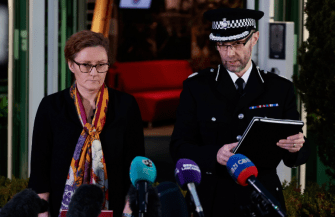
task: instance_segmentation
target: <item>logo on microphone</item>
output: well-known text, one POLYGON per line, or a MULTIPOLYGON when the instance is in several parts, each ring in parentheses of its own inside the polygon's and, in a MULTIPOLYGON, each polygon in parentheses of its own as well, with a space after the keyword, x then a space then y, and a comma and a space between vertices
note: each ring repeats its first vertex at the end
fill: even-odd
POLYGON ((153 167, 152 164, 153 164, 151 160, 147 159, 146 160, 142 160, 143 164, 144 164, 149 167, 153 167))
POLYGON ((182 171, 187 170, 194 170, 199 172, 200 174, 200 170, 198 166, 193 164, 183 164, 182 168, 181 169, 182 171))
POLYGON ((231 174, 234 174, 237 169, 238 169, 239 165, 248 164, 246 163, 251 163, 250 159, 246 158, 241 158, 243 159, 240 159, 236 162, 238 163, 234 163, 231 167, 230 170, 231 174))
POLYGON ((230 170, 231 174, 234 174, 236 170, 238 167, 239 166, 235 163, 236 164, 233 164, 230 170))
POLYGON ((242 164, 251 162, 250 159, 246 158, 244 158, 239 160, 238 159, 238 164, 241 164, 242 166, 242 164))

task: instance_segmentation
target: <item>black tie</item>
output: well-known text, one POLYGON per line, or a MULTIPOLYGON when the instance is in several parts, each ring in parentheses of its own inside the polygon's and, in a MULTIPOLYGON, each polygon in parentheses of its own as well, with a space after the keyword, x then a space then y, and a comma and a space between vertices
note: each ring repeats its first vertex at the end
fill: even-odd
POLYGON ((236 83, 237 87, 237 90, 240 96, 243 94, 243 90, 244 80, 242 78, 238 78, 235 83, 236 83))

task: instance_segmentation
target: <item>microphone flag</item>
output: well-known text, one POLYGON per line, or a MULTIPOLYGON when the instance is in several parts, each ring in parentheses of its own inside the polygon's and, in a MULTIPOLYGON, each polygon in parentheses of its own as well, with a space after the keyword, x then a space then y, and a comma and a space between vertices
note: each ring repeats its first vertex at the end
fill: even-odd
POLYGON ((199 185, 201 180, 201 173, 200 169, 197 164, 193 161, 189 159, 179 159, 176 165, 175 174, 175 176, 179 186, 184 190, 186 190, 188 189, 187 184, 189 183, 193 183, 197 185, 199 185))
POLYGON ((254 175, 256 178, 258 175, 258 171, 255 165, 245 156, 241 154, 235 154, 228 159, 227 164, 227 169, 232 178, 239 184, 243 186, 247 186, 248 185, 247 180, 250 176, 254 175))
POLYGON ((130 168, 130 179, 133 185, 136 186, 136 183, 139 181, 146 181, 150 183, 148 184, 152 184, 155 181, 157 176, 157 172, 155 164, 148 158, 140 156, 136 156, 131 163, 130 168))

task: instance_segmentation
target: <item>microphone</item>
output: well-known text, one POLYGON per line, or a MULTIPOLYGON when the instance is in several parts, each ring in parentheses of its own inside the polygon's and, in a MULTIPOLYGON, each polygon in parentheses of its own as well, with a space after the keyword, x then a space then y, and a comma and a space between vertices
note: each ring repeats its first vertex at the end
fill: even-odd
POLYGON ((130 167, 130 179, 134 187, 136 188, 137 192, 137 197, 136 204, 138 208, 139 216, 143 217, 146 212, 147 214, 148 196, 148 186, 152 184, 155 181, 157 174, 156 168, 154 163, 149 159, 145 157, 138 156, 133 159, 133 160, 130 167))
MULTIPOLYGON (((147 211, 146 216, 149 217, 160 217, 162 216, 161 211, 161 206, 160 199, 158 195, 157 189, 150 185, 148 185, 148 199, 149 203, 147 205, 147 211)), ((139 210, 137 203, 138 193, 137 189, 132 185, 131 184, 128 192, 129 204, 130 208, 132 211, 132 216, 138 216, 139 210)))
POLYGON ((177 184, 176 184, 172 182, 162 182, 156 187, 157 189, 159 198, 161 202, 161 207, 162 217, 188 217, 188 210, 186 202, 183 195, 180 190, 177 184))
POLYGON ((98 217, 101 212, 102 207, 104 200, 104 194, 101 188, 96 185, 88 184, 83 184, 76 189, 72 197, 68 207, 68 211, 65 216, 78 217, 98 217))
POLYGON ((287 216, 285 212, 281 210, 279 202, 270 194, 256 178, 258 174, 258 171, 254 164, 245 156, 241 154, 235 154, 228 159, 227 164, 227 169, 229 173, 235 181, 239 184, 243 186, 247 186, 249 184, 255 189, 257 193, 252 195, 253 199, 255 199, 259 202, 258 206, 261 205, 265 206, 270 205, 273 211, 276 211, 279 215, 283 217, 287 216))
POLYGON ((40 198, 36 193, 36 192, 30 189, 26 189, 18 193, 1 209, 0 214, 1 217, 14 217, 18 216, 23 217, 37 217, 39 213, 43 213, 47 211, 48 209, 48 202, 43 199, 40 198))
POLYGON ((201 173, 200 169, 197 164, 193 161, 189 159, 179 159, 176 165, 175 174, 176 179, 180 187, 184 190, 189 190, 192 196, 196 209, 197 212, 200 217, 204 217, 203 209, 200 203, 199 197, 198 197, 196 189, 196 185, 199 185, 201 180, 201 173))

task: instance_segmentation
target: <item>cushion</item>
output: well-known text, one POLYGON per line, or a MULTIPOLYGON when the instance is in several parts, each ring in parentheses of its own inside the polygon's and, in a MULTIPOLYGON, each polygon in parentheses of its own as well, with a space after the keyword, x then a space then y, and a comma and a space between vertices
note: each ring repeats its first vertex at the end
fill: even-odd
POLYGON ((193 73, 192 69, 187 61, 183 60, 160 60, 158 61, 151 61, 133 62, 119 63, 114 65, 117 67, 115 70, 119 75, 119 84, 122 90, 129 93, 144 91, 154 90, 175 89, 182 88, 182 83, 189 75, 193 73))
POLYGON ((141 112, 142 120, 152 122, 158 120, 171 119, 176 117, 176 111, 179 104, 179 100, 182 89, 175 89, 173 90, 153 91, 147 92, 143 92, 133 93, 133 97, 134 96, 139 106, 141 112))

